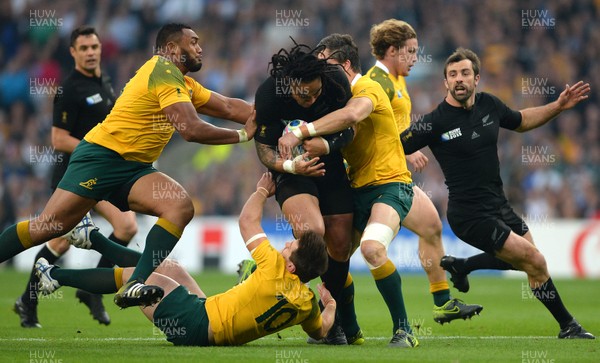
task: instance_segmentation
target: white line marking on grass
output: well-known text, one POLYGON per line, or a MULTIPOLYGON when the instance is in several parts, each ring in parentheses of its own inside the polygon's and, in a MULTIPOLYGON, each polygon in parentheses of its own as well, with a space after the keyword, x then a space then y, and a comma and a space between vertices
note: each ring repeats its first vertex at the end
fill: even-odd
POLYGON ((166 341, 166 338, 141 338, 143 337, 135 338, 106 337, 108 338, 0 338, 0 342, 5 341, 19 341, 42 342, 70 341, 106 341, 166 341))
MULTIPOLYGON (((415 336, 419 339, 428 340, 452 340, 456 339, 469 340, 476 340, 480 339, 485 340, 505 340, 520 339, 518 340, 527 339, 558 339, 554 336, 415 336)), ((261 339, 276 340, 306 340, 306 338, 298 337, 288 337, 280 339, 276 337, 272 336, 268 336, 261 339)), ((387 336, 385 337, 381 336, 377 337, 365 336, 365 340, 388 340, 392 337, 387 336)))
MULTIPOLYGON (((20 341, 41 342, 70 341, 88 341, 92 342, 99 341, 107 342, 112 341, 165 341, 165 338, 145 338, 141 337, 135 338, 109 337, 104 338, 0 338, 0 342, 20 341)), ((417 336, 418 339, 427 340, 488 340, 539 339, 558 339, 554 336, 417 336)), ((261 339, 268 340, 290 340, 295 341, 306 340, 306 337, 285 337, 280 339, 275 336, 268 336, 261 339)), ((365 340, 389 340, 390 337, 385 336, 374 337, 366 336, 365 340)))

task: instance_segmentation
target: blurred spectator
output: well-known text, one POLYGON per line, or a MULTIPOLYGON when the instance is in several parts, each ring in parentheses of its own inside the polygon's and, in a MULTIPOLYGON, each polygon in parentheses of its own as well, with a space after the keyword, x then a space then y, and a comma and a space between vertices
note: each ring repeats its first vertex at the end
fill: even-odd
MULTIPOLYGON (((102 68, 112 77, 117 94, 140 65, 152 54, 157 29, 166 22, 187 22, 199 33, 204 59, 204 70, 192 75, 207 87, 226 95, 252 100, 257 87, 267 75, 271 55, 291 44, 290 35, 298 42, 313 45, 324 36, 333 32, 350 33, 359 45, 362 66, 367 70, 374 62, 368 45, 370 25, 392 17, 408 21, 415 27, 419 38, 419 61, 407 81, 412 100, 414 121, 428 112, 444 98, 444 91, 440 65, 457 46, 468 47, 479 53, 484 64, 480 89, 496 94, 514 110, 542 104, 555 99, 567 83, 581 79, 593 85, 590 99, 545 127, 524 135, 501 131, 499 149, 506 193, 519 214, 536 217, 587 218, 600 211, 600 94, 596 88, 600 83, 600 40, 599 1, 528 0, 518 2, 418 0, 365 2, 359 0, 307 1, 207 0, 121 0, 93 1, 66 0, 0 1, 0 163, 3 178, 0 187, 3 196, 11 195, 19 218, 37 213, 47 198, 47 168, 42 165, 31 166, 28 161, 30 147, 49 146, 48 101, 57 89, 33 89, 47 87, 57 84, 73 63, 68 56, 68 35, 73 27, 86 23, 96 26, 104 36, 102 68)), ((237 215, 262 169, 252 145, 215 149, 179 147, 181 140, 174 136, 160 164, 179 180, 193 196, 199 215, 237 215)), ((422 174, 414 174, 415 181, 433 200, 441 215, 445 217, 447 192, 437 165, 434 161, 422 174)), ((274 204, 265 214, 272 217, 278 209, 274 204)), ((11 214, 3 209, 0 216, 11 214)))

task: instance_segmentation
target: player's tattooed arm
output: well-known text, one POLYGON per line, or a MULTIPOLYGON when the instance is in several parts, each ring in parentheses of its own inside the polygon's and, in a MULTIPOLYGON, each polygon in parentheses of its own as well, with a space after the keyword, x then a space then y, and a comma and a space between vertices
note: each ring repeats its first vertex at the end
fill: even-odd
MULTIPOLYGON (((258 156, 263 165, 264 165, 269 169, 278 171, 282 172, 283 170, 281 165, 278 165, 278 161, 279 158, 276 151, 273 146, 268 145, 255 141, 255 145, 258 156)), ((279 164, 281 164, 280 160, 279 164)))
POLYGON ((323 176, 325 174, 324 163, 319 163, 319 157, 308 159, 308 153, 303 154, 302 157, 298 157, 293 160, 285 160, 281 158, 273 146, 271 146, 255 141, 255 145, 259 159, 268 169, 283 173, 290 173, 313 177, 323 176), (287 168, 283 166, 286 161, 288 163, 287 168))

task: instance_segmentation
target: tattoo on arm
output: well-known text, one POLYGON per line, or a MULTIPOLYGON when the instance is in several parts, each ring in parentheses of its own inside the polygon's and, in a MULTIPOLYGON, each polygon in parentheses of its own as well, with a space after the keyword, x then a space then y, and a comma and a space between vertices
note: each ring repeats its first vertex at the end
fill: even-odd
POLYGON ((276 164, 278 157, 277 153, 273 146, 268 145, 260 143, 255 141, 255 145, 259 159, 268 169, 276 170, 276 164))

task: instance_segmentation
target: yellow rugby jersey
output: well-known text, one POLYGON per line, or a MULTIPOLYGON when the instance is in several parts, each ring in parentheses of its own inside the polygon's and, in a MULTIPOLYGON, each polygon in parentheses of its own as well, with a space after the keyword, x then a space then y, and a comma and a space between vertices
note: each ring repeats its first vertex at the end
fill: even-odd
POLYGON ((167 106, 180 102, 192 102, 196 109, 205 104, 210 99, 210 92, 191 77, 184 76, 174 64, 162 57, 156 55, 146 62, 127 83, 109 115, 103 121, 88 132, 84 139, 89 142, 103 146, 118 153, 125 159, 147 163, 151 163, 158 159, 163 149, 170 139, 175 130, 162 111, 167 106))
POLYGON ((386 66, 379 61, 376 62, 376 63, 367 73, 371 79, 379 83, 383 88, 390 100, 394 114, 398 127, 400 133, 407 129, 410 125, 411 106, 412 106, 410 97, 408 93, 405 78, 401 76, 396 77, 390 74, 386 66))
POLYGON ((267 335, 295 325, 300 324, 306 333, 313 332, 321 328, 322 322, 320 312, 315 295, 296 275, 290 273, 286 270, 284 257, 266 240, 253 250, 252 255, 257 264, 257 268, 247 280, 224 293, 213 296, 207 298, 205 306, 216 345, 240 345, 267 335))
POLYGON ((342 153, 349 165, 349 175, 352 187, 357 188, 372 185, 379 185, 394 182, 412 183, 410 172, 407 168, 406 160, 400 139, 398 129, 389 99, 380 84, 372 80, 366 75, 359 78, 352 86, 353 98, 367 97, 372 101, 374 108, 368 118, 359 122, 356 126, 354 141, 342 149, 342 153))

